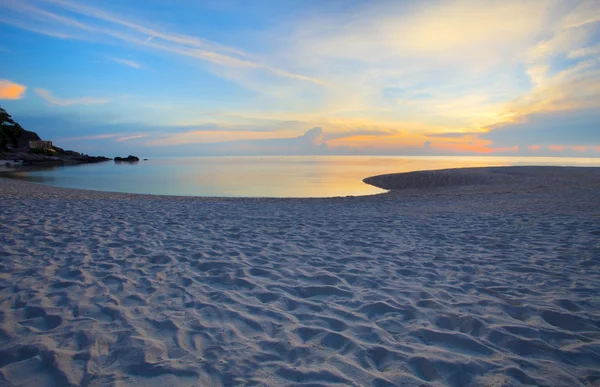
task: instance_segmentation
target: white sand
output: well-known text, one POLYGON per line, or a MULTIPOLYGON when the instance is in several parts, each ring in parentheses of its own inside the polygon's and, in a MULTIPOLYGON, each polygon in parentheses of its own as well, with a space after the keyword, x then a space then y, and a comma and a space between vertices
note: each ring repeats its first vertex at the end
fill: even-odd
POLYGON ((479 179, 444 186, 401 182, 406 176, 389 178, 408 190, 374 197, 326 199, 208 199, 119 194, 62 189, 0 178, 0 386, 218 386, 222 385, 383 386, 600 386, 600 169, 514 168, 478 170, 479 179))

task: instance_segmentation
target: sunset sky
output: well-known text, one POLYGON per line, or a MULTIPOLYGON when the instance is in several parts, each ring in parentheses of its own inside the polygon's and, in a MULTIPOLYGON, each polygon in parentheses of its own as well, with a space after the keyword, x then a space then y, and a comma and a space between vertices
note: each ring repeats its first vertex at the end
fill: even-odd
POLYGON ((119 155, 298 154, 486 155, 600 156, 600 0, 389 1, 321 0, 258 1, 130 0, 77 1, 73 0, 1 0, 0 5, 0 104, 23 126, 62 147, 92 154, 119 155))

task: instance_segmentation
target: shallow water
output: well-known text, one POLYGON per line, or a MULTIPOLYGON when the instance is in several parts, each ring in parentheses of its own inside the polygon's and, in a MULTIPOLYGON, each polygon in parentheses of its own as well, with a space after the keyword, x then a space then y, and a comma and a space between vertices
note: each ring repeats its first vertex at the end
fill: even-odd
POLYGON ((173 195, 233 197, 329 197, 353 195, 367 195, 385 192, 362 182, 364 178, 380 174, 449 168, 489 166, 518 165, 600 166, 600 158, 453 157, 351 156, 241 156, 233 157, 158 158, 133 164, 108 162, 104 163, 76 166, 49 168, 42 170, 15 173, 15 178, 61 187, 133 193, 173 195))

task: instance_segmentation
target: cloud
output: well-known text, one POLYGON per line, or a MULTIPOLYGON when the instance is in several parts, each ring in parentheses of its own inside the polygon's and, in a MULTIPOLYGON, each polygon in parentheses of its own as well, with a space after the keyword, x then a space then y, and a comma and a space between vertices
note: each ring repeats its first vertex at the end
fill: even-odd
POLYGON ((64 99, 56 97, 48 90, 44 89, 35 89, 36 93, 48 102, 54 105, 62 106, 79 105, 87 105, 102 104, 109 103, 111 99, 100 98, 86 97, 82 97, 71 99, 64 99))
POLYGON ((585 144, 590 145, 600 145, 600 130, 598 130, 600 122, 600 112, 595 109, 584 109, 584 110, 549 112, 531 114, 519 121, 503 123, 495 126, 487 133, 479 135, 482 138, 488 140, 498 146, 507 146, 522 145, 520 146, 562 144, 573 146, 585 144))
POLYGON ((331 140, 337 140, 363 136, 388 136, 394 132, 390 130, 376 129, 357 129, 353 130, 348 130, 326 133, 328 134, 324 134, 324 140, 328 141, 331 140))
POLYGON ((576 146, 572 146, 571 149, 577 152, 585 152, 589 149, 588 148, 587 146, 578 145, 576 146))
POLYGON ((14 100, 23 98, 24 95, 27 88, 26 86, 9 81, 10 80, 0 79, 0 99, 7 99, 14 100))
POLYGON ((500 153, 507 154, 515 154, 520 150, 519 146, 505 147, 499 147, 491 146, 491 142, 483 140, 473 140, 475 141, 463 142, 449 142, 431 143, 430 148, 435 150, 439 153, 446 154, 450 153, 461 154, 496 154, 500 153))
POLYGON ((115 140, 118 142, 131 141, 129 140, 139 139, 147 137, 147 134, 140 134, 136 135, 133 135, 129 136, 121 137, 115 140))
POLYGON ((106 134, 92 135, 71 137, 59 138, 55 141, 70 142, 88 141, 99 140, 112 140, 116 142, 123 142, 147 137, 147 134, 143 134, 131 135, 127 136, 122 133, 109 133, 111 134, 106 134))
POLYGON ((98 140, 102 140, 111 139, 119 136, 121 134, 117 134, 111 133, 113 134, 105 134, 95 135, 81 136, 73 137, 59 138, 54 141, 63 142, 72 142, 83 141, 98 140))
POLYGON ((334 17, 327 15, 308 22, 296 34, 301 40, 300 44, 308 44, 317 54, 359 59, 363 61, 378 62, 390 57, 435 58, 439 60, 467 62, 474 60, 480 63, 499 58, 508 52, 515 54, 532 42, 543 28, 548 15, 548 10, 553 1, 545 0, 526 2, 515 0, 474 2, 467 0, 452 0, 448 1, 413 2, 389 2, 366 6, 349 14, 341 14, 334 17))
POLYGON ((433 138, 462 138, 481 134, 481 132, 443 132, 439 133, 431 133, 425 134, 426 137, 433 138))
POLYGON ((534 152, 544 149, 556 151, 570 150, 580 153, 582 144, 600 144, 600 133, 597 128, 600 123, 600 69, 598 38, 600 31, 600 7, 594 0, 564 3, 561 15, 557 16, 554 28, 548 31, 546 38, 531 46, 524 59, 524 66, 532 87, 505 104, 504 112, 496 122, 485 126, 489 132, 481 134, 481 138, 492 142, 495 146, 504 147, 519 145, 534 152))
MULTIPOLYGON (((522 47, 533 40, 543 27, 551 1, 541 0, 533 2, 525 2, 512 0, 475 2, 468 0, 453 0, 441 2, 428 2, 416 9, 412 15, 396 24, 390 23, 385 31, 388 38, 397 49, 409 52, 413 55, 427 55, 450 61, 458 59, 462 62, 465 55, 479 63, 485 63, 491 59, 498 60, 503 55, 509 53, 518 55, 522 47)), ((387 19, 392 22, 393 18, 387 19)))
POLYGON ((215 125, 214 127, 191 130, 151 139, 145 144, 148 146, 169 146, 185 144, 202 144, 228 142, 240 140, 252 140, 272 138, 282 134, 275 134, 269 131, 254 131, 242 130, 235 128, 221 128, 215 125))
MULTIPOLYGON (((257 93, 232 93, 225 103, 216 97, 211 109, 233 112, 225 118, 196 110, 196 99, 176 100, 186 85, 165 86, 165 94, 151 103, 179 120, 160 134, 149 134, 143 142, 154 147, 185 146, 191 149, 202 144, 236 144, 237 150, 282 145, 296 147, 303 143, 335 149, 356 149, 360 152, 389 153, 428 148, 432 152, 496 153, 531 152, 534 145, 546 152, 551 144, 566 144, 565 152, 575 152, 574 146, 600 146, 594 131, 600 119, 593 111, 600 108, 600 6, 596 0, 482 1, 457 0, 352 2, 345 4, 345 13, 336 4, 327 7, 331 12, 306 12, 303 17, 282 13, 281 18, 265 25, 260 33, 245 31, 246 48, 260 42, 260 57, 241 49, 151 26, 147 23, 74 0, 38 0, 27 2, 11 1, 0 5, 9 11, 4 17, 26 29, 46 30, 51 34, 61 33, 69 39, 128 46, 131 50, 144 50, 202 64, 202 68, 257 93)), ((139 63, 120 58, 109 59, 138 69, 139 63)), ((142 127, 121 134, 123 139, 148 130, 142 127)), ((157 121, 145 116, 139 120, 155 125, 157 121)), ((145 106, 149 116, 159 110, 145 106)), ((77 100, 53 100, 70 103, 77 100)), ((163 26, 171 20, 160 20, 163 26)))
POLYGON ((193 145, 200 154, 208 152, 212 154, 273 154, 277 155, 286 154, 323 154, 327 152, 328 144, 324 141, 323 129, 315 126, 299 136, 282 137, 282 133, 258 132, 246 132, 245 136, 238 136, 241 131, 193 131, 186 132, 149 141, 144 145, 152 147, 170 147, 175 145, 188 148, 193 145), (232 136, 232 132, 237 135, 232 136))
POLYGON ((252 56, 240 50, 196 37, 187 35, 160 31, 153 27, 143 25, 123 18, 95 7, 64 0, 40 0, 45 4, 50 5, 57 10, 53 12, 42 7, 16 2, 0 3, 0 7, 5 7, 14 12, 16 17, 10 18, 0 17, 0 21, 24 29, 39 33, 62 38, 95 41, 107 39, 111 42, 116 42, 132 44, 141 48, 150 48, 155 50, 194 58, 217 65, 230 68, 239 68, 265 70, 273 75, 307 82, 323 86, 328 84, 319 79, 302 74, 292 72, 256 59, 252 56), (84 18, 86 22, 81 21, 67 15, 74 14, 84 18))
POLYGON ((324 139, 323 129, 320 127, 315 127, 307 131, 301 136, 297 138, 302 146, 309 148, 314 147, 328 147, 324 139))
POLYGON ((519 0, 473 2, 465 0, 422 2, 372 2, 351 4, 346 12, 315 13, 290 27, 276 31, 276 58, 283 63, 299 64, 308 72, 334 86, 324 91, 316 108, 323 117, 362 118, 366 121, 385 118, 388 122, 407 123, 416 121, 431 126, 446 126, 445 131, 481 131, 482 127, 505 119, 506 103, 524 92, 523 75, 517 73, 530 47, 553 30, 557 2, 553 0, 526 2, 519 0))
POLYGON ((142 67, 142 65, 135 61, 128 59, 109 57, 108 59, 114 62, 137 69, 143 68, 142 67))

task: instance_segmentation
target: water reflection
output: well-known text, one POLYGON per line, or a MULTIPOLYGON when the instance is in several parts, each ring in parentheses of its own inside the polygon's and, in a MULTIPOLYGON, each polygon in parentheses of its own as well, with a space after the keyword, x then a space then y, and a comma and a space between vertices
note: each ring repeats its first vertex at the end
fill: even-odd
POLYGON ((289 157, 272 156, 268 157, 212 157, 153 159, 140 163, 104 163, 62 167, 50 167, 22 170, 11 175, 15 178, 63 187, 122 192, 176 195, 203 196, 304 197, 327 197, 353 195, 366 195, 385 192, 377 188, 364 184, 361 179, 374 175, 432 169, 486 166, 517 165, 551 165, 600 166, 600 159, 568 158, 518 158, 496 157, 399 157, 347 156, 311 156, 289 157))

